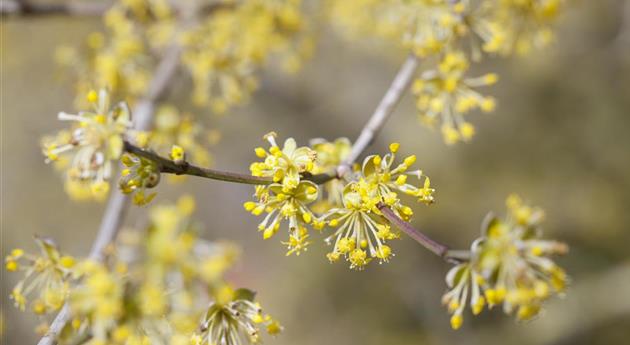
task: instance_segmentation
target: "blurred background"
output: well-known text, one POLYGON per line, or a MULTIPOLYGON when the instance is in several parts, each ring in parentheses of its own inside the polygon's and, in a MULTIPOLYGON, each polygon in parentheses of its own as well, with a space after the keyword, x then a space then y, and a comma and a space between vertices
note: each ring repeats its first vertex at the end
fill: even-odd
MULTIPOLYGON (((169 201, 184 193, 193 193, 198 199, 196 218, 205 223, 205 239, 228 239, 243 245, 243 258, 230 276, 235 285, 256 288, 261 303, 284 324, 286 331, 268 344, 623 344, 630 338, 630 150, 630 6, 623 0, 575 1, 560 22, 556 45, 525 58, 489 59, 474 67, 473 76, 495 70, 502 80, 489 91, 500 103, 495 114, 469 116, 479 132, 471 143, 446 147, 439 133, 418 125, 412 98, 407 96, 370 150, 383 153, 391 141, 400 141, 402 154, 416 153, 420 165, 436 188, 437 204, 415 207, 415 225, 435 238, 456 248, 465 248, 478 236, 480 223, 487 211, 504 212, 504 199, 512 191, 546 210, 545 235, 569 243, 571 254, 559 260, 573 278, 565 299, 554 299, 538 319, 520 325, 496 309, 474 318, 467 313, 462 330, 450 330, 447 313, 439 301, 445 290, 444 276, 449 266, 408 238, 391 243, 397 256, 387 265, 371 265, 363 272, 350 271, 345 263, 329 264, 324 256, 327 251, 322 235, 314 234, 315 242, 305 255, 287 258, 278 236, 264 242, 255 228, 259 220, 243 211, 241 203, 252 195, 252 187, 191 178, 179 186, 160 185, 155 204, 169 201)), ((71 202, 65 194, 59 176, 44 161, 39 148, 39 138, 62 127, 55 117, 59 110, 73 110, 73 87, 61 82, 53 57, 55 47, 83 40, 86 34, 101 27, 98 18, 46 17, 2 17, 1 77, 2 155, 2 258, 14 246, 34 251, 33 234, 54 237, 64 250, 77 256, 87 255, 105 204, 71 202)), ((218 118, 202 108, 194 110, 209 126, 221 130, 222 140, 213 150, 216 168, 246 172, 254 156, 252 148, 262 144, 261 136, 274 129, 282 137, 293 136, 304 145, 313 137, 335 138, 347 135, 353 141, 391 81, 404 56, 380 53, 387 49, 375 42, 357 44, 345 40, 321 25, 315 54, 299 74, 288 76, 273 68, 265 70, 260 89, 249 104, 218 118)), ((17 277, 2 271, 3 344, 32 344, 37 340, 32 328, 39 322, 30 314, 17 312, 8 297, 17 277)), ((130 225, 142 222, 146 209, 135 207, 126 222, 130 225)), ((172 95, 184 104, 189 101, 186 88, 172 95)))

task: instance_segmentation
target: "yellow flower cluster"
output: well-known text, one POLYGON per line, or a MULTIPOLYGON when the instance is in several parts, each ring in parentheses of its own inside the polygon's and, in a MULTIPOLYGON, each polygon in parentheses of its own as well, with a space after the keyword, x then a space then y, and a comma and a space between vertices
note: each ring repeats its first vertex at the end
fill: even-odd
POLYGON ((58 118, 63 121, 70 121, 74 123, 70 130, 63 130, 53 137, 45 137, 42 142, 42 149, 47 162, 55 162, 57 168, 64 171, 66 182, 66 189, 74 199, 83 200, 93 198, 101 201, 107 194, 109 190, 109 181, 112 176, 115 163, 122 155, 124 135, 131 134, 131 115, 125 103, 119 103, 111 108, 108 92, 103 89, 99 92, 91 91, 87 94, 87 99, 92 105, 93 110, 80 112, 77 114, 59 113, 58 118))
MULTIPOLYGON (((116 97, 125 96, 127 100, 133 104, 138 97, 144 93, 148 85, 155 62, 151 52, 159 51, 174 34, 174 16, 167 0, 121 0, 114 3, 103 17, 106 33, 94 32, 88 35, 85 45, 79 49, 67 46, 59 48, 56 54, 56 59, 60 65, 74 72, 76 82, 77 94, 81 95, 92 87, 110 88, 116 97)), ((84 106, 83 99, 79 96, 77 100, 77 106, 84 106)))
POLYGON ((288 189, 281 184, 275 183, 268 186, 257 186, 255 194, 256 201, 249 201, 244 203, 244 208, 248 211, 257 216, 264 212, 268 213, 258 227, 259 231, 263 231, 263 239, 270 239, 280 228, 282 222, 288 221, 289 233, 289 237, 288 241, 282 243, 288 246, 287 255, 295 254, 298 255, 307 249, 309 243, 308 238, 307 224, 311 224, 316 228, 321 229, 322 225, 314 221, 314 216, 308 205, 312 203, 317 199, 318 193, 317 185, 309 181, 301 181, 295 187, 288 189))
POLYGON ((399 238, 399 233, 392 230, 388 220, 383 217, 378 206, 382 204, 392 209, 397 216, 404 220, 410 220, 413 214, 412 209, 402 203, 397 192, 416 197, 419 203, 431 204, 434 200, 433 195, 434 189, 430 187, 430 179, 419 170, 407 171, 417 161, 415 156, 408 156, 400 163, 394 166, 396 153, 399 149, 399 143, 392 143, 390 147, 390 152, 383 157, 376 155, 366 157, 361 170, 354 178, 358 179, 347 184, 343 194, 343 207, 333 208, 321 217, 321 221, 334 228, 340 226, 325 241, 330 244, 334 240, 333 250, 326 255, 331 262, 338 261, 343 255, 350 263, 350 268, 361 269, 375 257, 381 262, 387 262, 393 254, 386 241, 399 238), (420 181, 425 180, 420 187, 408 182, 409 177, 415 177, 420 181))
POLYGON ((425 71, 416 79, 414 90, 418 98, 417 105, 423 123, 433 125, 439 121, 445 141, 450 144, 460 141, 468 141, 474 135, 474 126, 463 120, 462 115, 477 108, 488 113, 494 109, 495 103, 492 98, 482 96, 473 89, 479 86, 494 84, 498 79, 493 73, 477 78, 465 77, 470 60, 478 61, 484 53, 506 55, 517 52, 522 54, 547 45, 553 38, 552 28, 561 10, 564 0, 414 0, 410 1, 392 0, 328 1, 329 16, 334 26, 350 36, 377 36, 398 43, 402 48, 430 61, 437 61, 436 66, 425 71))
POLYGON ((281 326, 267 314, 263 314, 252 293, 244 289, 233 291, 224 278, 226 271, 233 265, 239 254, 235 246, 228 243, 212 243, 197 238, 198 226, 189 217, 196 207, 193 197, 181 197, 176 205, 159 205, 151 209, 149 226, 143 231, 134 230, 122 232, 103 263, 88 259, 77 261, 71 257, 62 255, 50 240, 36 239, 42 251, 42 256, 29 255, 18 249, 12 251, 6 259, 6 268, 10 271, 23 271, 25 278, 16 286, 12 295, 18 308, 25 309, 27 294, 38 295, 31 305, 36 314, 52 313, 62 307, 65 301, 69 302, 72 318, 71 327, 60 335, 59 344, 73 344, 85 334, 90 334, 89 345, 169 344, 182 345, 193 344, 200 339, 214 343, 244 344, 258 341, 257 324, 265 326, 270 334, 279 333, 281 326), (246 332, 249 336, 240 342, 242 332, 246 332), (199 329, 204 330, 200 336, 199 329))
POLYGON ((482 0, 478 1, 466 0, 414 0, 410 1, 396 0, 356 0, 352 1, 329 1, 329 15, 334 25, 343 32, 352 36, 376 36, 391 40, 423 57, 458 48, 463 45, 472 43, 474 56, 478 57, 482 50, 489 53, 509 54, 515 51, 526 54, 532 47, 542 47, 550 42, 553 36, 552 28, 562 7, 564 0, 482 0), (480 48, 474 41, 482 43, 480 48))
POLYGON ((250 94, 257 86, 258 80, 254 72, 266 63, 272 54, 281 54, 284 58, 284 67, 290 71, 298 70, 302 58, 309 55, 312 48, 312 42, 305 32, 307 25, 301 11, 301 0, 280 0, 276 1, 256 0, 248 0, 231 3, 232 6, 224 6, 213 12, 209 18, 200 21, 199 25, 187 31, 182 38, 185 49, 182 60, 185 67, 189 70, 194 82, 193 101, 200 105, 209 104, 215 112, 222 113, 229 107, 246 101, 250 94))
POLYGON ((479 109, 484 112, 492 112, 495 108, 495 100, 491 97, 484 97, 474 89, 480 86, 492 85, 498 81, 498 75, 491 73, 477 78, 468 78, 464 76, 469 66, 467 59, 463 53, 448 53, 443 56, 436 70, 425 71, 413 82, 412 91, 417 97, 416 103, 421 121, 431 127, 437 122, 441 123, 441 128, 444 139, 447 144, 453 144, 461 140, 468 141, 473 137, 475 130, 472 124, 464 120, 464 115, 472 110, 479 109))
POLYGON ((70 256, 61 254, 53 240, 35 237, 35 241, 40 251, 39 255, 26 253, 21 249, 14 249, 5 259, 5 268, 10 272, 22 271, 23 277, 12 290, 11 297, 20 310, 25 310, 27 303, 35 314, 42 315, 56 312, 60 309, 66 300, 69 292, 69 285, 74 279, 72 272, 75 265, 75 259, 70 256), (27 299, 31 295, 36 295, 30 303, 27 299))
MULTIPOLYGON (((312 182, 303 180, 301 174, 310 173, 314 170, 317 153, 309 147, 298 147, 293 138, 288 138, 281 149, 275 141, 276 133, 272 132, 263 137, 271 143, 268 151, 261 147, 255 149, 256 155, 265 161, 252 163, 250 167, 253 176, 273 178, 274 183, 267 186, 257 186, 255 193, 256 202, 250 201, 244 204, 245 209, 255 215, 267 214, 258 227, 259 231, 263 231, 263 239, 269 239, 279 230, 282 221, 288 221, 289 227, 289 238, 287 242, 283 242, 288 248, 287 255, 294 254, 298 255, 307 249, 309 236, 306 226, 313 222, 314 216, 308 205, 317 200, 319 192, 318 187, 312 182)), ((315 227, 321 229, 323 224, 315 223, 311 224, 315 227)))
POLYGON ((312 172, 315 166, 315 161, 317 157, 317 153, 309 147, 297 147, 296 141, 292 138, 288 138, 281 149, 277 144, 274 138, 278 135, 274 132, 270 132, 263 137, 270 143, 270 148, 267 152, 262 146, 255 149, 256 155, 260 158, 264 158, 264 162, 256 162, 250 165, 252 176, 263 177, 271 177, 275 183, 280 183, 285 191, 287 192, 297 187, 300 182, 301 176, 300 174, 312 172))
POLYGON ((402 162, 394 165, 399 143, 390 144, 390 152, 384 156, 373 155, 366 158, 361 169, 356 168, 343 179, 333 179, 325 183, 327 198, 319 208, 319 217, 308 206, 319 198, 319 186, 304 178, 313 174, 334 172, 349 153, 351 145, 347 139, 341 138, 331 143, 319 139, 312 142, 313 148, 298 147, 292 138, 287 139, 282 150, 275 142, 275 134, 265 136, 271 143, 270 151, 258 147, 254 152, 265 161, 251 164, 252 175, 273 178, 274 184, 257 186, 255 196, 258 201, 249 201, 244 204, 245 209, 255 215, 267 214, 258 227, 266 240, 271 237, 279 230, 282 220, 288 220, 289 228, 288 255, 305 250, 308 243, 308 224, 317 230, 322 230, 325 225, 338 229, 325 240, 330 244, 334 241, 334 248, 327 256, 332 263, 343 256, 349 261, 351 268, 361 269, 374 258, 386 263, 393 254, 390 247, 384 243, 389 240, 399 238, 399 234, 391 230, 389 222, 380 212, 379 206, 389 207, 400 219, 409 220, 413 214, 412 209, 400 200, 398 193, 415 197, 420 203, 431 204, 434 200, 429 178, 419 170, 408 170, 417 160, 413 155, 404 158, 402 162), (409 177, 418 179, 417 185, 410 182, 409 177))
POLYGON ((195 104, 202 106, 209 105, 215 113, 224 113, 229 107, 245 102, 258 83, 256 73, 273 54, 283 58, 285 70, 294 71, 300 68, 301 60, 309 56, 313 45, 311 38, 307 34, 309 27, 301 14, 301 0, 282 0, 270 2, 263 0, 229 1, 218 1, 214 3, 182 3, 163 0, 118 0, 104 15, 106 34, 95 32, 89 35, 85 47, 78 49, 70 47, 59 48, 56 55, 59 64, 74 71, 77 81, 77 90, 81 95, 92 86, 107 87, 119 95, 125 95, 131 104, 146 91, 158 56, 173 42, 181 44, 183 49, 181 63, 190 73, 194 87, 192 99, 195 104), (185 13, 197 11, 195 19, 183 19, 185 13))
POLYGON ((471 260, 457 265, 448 272, 446 280, 450 290, 443 297, 443 302, 452 314, 451 325, 456 330, 463 324, 463 311, 469 302, 474 315, 479 314, 486 305, 490 308, 502 304, 504 312, 508 314, 515 313, 518 320, 527 320, 537 315, 541 309, 543 302, 555 294, 561 294, 564 290, 568 279, 565 271, 552 261, 551 256, 566 253, 568 248, 565 244, 542 239, 540 224, 543 218, 543 210, 525 205, 517 195, 511 195, 507 200, 508 214, 505 219, 489 217, 484 227, 484 235, 474 242, 471 248, 471 260))
POLYGON ((553 41, 554 34, 553 27, 564 4, 565 0, 496 0, 488 2, 481 7, 480 11, 485 14, 485 18, 479 20, 472 25, 479 36, 487 35, 490 37, 485 39, 483 49, 489 52, 495 52, 505 55, 515 52, 519 54, 529 53, 534 48, 543 48, 553 41))

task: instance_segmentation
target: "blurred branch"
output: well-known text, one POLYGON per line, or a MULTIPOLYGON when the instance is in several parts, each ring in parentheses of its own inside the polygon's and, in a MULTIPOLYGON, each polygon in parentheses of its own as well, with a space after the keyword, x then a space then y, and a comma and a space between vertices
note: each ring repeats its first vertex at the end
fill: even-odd
MULTIPOLYGON (((134 113, 134 128, 138 130, 147 130, 150 126, 156 102, 163 97, 177 69, 181 48, 177 45, 172 45, 165 53, 160 62, 146 94, 139 102, 134 113)), ((116 189, 111 194, 101 222, 99 230, 89 255, 91 260, 102 261, 107 248, 117 235, 125 215, 128 204, 129 198, 116 189)), ((39 341, 38 345, 52 345, 57 344, 57 338, 71 317, 68 303, 61 310, 52 323, 46 335, 39 341)))
MULTIPOLYGON (((0 3, 0 14, 5 15, 34 16, 57 15, 84 16, 101 16, 112 6, 114 2, 109 0, 99 1, 70 1, 59 3, 45 3, 22 0, 3 0, 0 3)), ((201 15, 208 15, 217 10, 233 8, 235 3, 224 1, 212 1, 200 5, 194 10, 201 15)), ((175 12, 179 13, 184 12, 184 7, 176 0, 169 0, 175 12)))
POLYGON ((5 15, 14 14, 24 16, 30 16, 53 15, 59 14, 83 16, 101 16, 105 11, 111 7, 112 2, 108 1, 98 2, 76 1, 71 1, 59 3, 43 3, 21 0, 3 0, 0 4, 0 14, 5 15))
POLYGON ((337 169, 337 175, 341 177, 351 170, 352 165, 369 145, 372 143, 397 105, 409 86, 419 63, 418 58, 412 54, 405 61, 396 75, 392 83, 370 118, 363 128, 358 138, 354 143, 350 154, 337 169))

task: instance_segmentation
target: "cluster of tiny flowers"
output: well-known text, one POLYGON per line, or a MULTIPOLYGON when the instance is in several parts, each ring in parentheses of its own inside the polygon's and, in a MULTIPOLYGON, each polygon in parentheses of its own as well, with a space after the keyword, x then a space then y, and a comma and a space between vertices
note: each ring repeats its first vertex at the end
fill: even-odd
POLYGON ((152 70, 157 63, 156 58, 174 41, 182 46, 181 63, 190 73, 193 84, 192 101, 198 106, 210 106, 215 113, 223 113, 230 107, 244 102, 257 87, 258 79, 256 73, 273 54, 280 57, 286 70, 295 71, 300 68, 302 60, 310 55, 313 46, 306 21, 303 17, 300 0, 282 0, 270 2, 265 0, 175 2, 164 0, 117 0, 104 15, 105 34, 98 32, 91 33, 87 38, 85 46, 80 48, 62 47, 57 52, 56 57, 60 65, 72 71, 75 76, 78 93, 83 93, 93 85, 109 88, 119 95, 125 95, 132 104, 145 92, 149 84, 152 70), (197 12, 194 20, 184 18, 188 12, 197 12))
MULTIPOLYGON (((83 46, 79 47, 65 46, 59 48, 56 53, 56 60, 63 67, 71 71, 76 81, 77 94, 81 95, 93 86, 106 87, 113 91, 116 96, 125 95, 132 103, 146 91, 151 77, 151 71, 155 64, 151 52, 160 51, 173 34, 174 28, 173 13, 167 0, 120 0, 114 2, 104 15, 103 20, 106 33, 94 32, 88 35, 83 46)), ((79 95, 76 102, 78 107, 84 105, 83 99, 79 95)))
POLYGON ((353 36, 377 36, 396 42, 404 49, 435 64, 436 68, 430 68, 419 74, 413 87, 417 97, 417 105, 422 123, 432 126, 439 122, 444 139, 448 144, 470 140, 475 131, 473 125, 463 120, 462 115, 476 109, 489 113, 496 107, 493 98, 481 96, 474 88, 495 83, 499 79, 492 73, 476 78, 465 77, 470 60, 479 60, 485 54, 509 55, 514 52, 526 53, 535 48, 543 47, 551 41, 553 36, 552 27, 565 0, 415 0, 411 1, 391 0, 356 0, 352 1, 329 1, 329 12, 332 23, 344 33, 353 36))
POLYGON ((471 260, 454 266, 448 273, 446 279, 450 290, 443 296, 443 302, 452 314, 451 325, 456 330, 463 324, 463 312, 466 305, 470 304, 473 314, 477 315, 487 306, 491 308, 501 304, 505 314, 515 314, 518 320, 527 320, 536 316, 540 311, 543 303, 554 294, 562 294, 567 283, 567 276, 563 269, 551 260, 551 255, 566 254, 568 248, 565 244, 542 239, 540 224, 543 218, 543 211, 523 204, 522 200, 514 194, 507 199, 508 214, 505 219, 490 217, 484 225, 482 237, 476 240, 471 247, 471 260))
MULTIPOLYGON (((302 174, 309 173, 315 168, 316 152, 307 147, 298 147, 294 139, 288 138, 281 149, 275 142, 276 133, 266 134, 265 139, 269 141, 271 147, 268 151, 261 147, 255 149, 256 155, 260 158, 264 158, 264 162, 255 162, 250 167, 253 176, 272 178, 273 184, 256 186, 255 197, 257 201, 251 201, 244 204, 245 209, 255 215, 267 214, 264 219, 259 225, 259 230, 263 232, 263 239, 270 239, 280 228, 282 222, 288 222, 289 230, 289 238, 287 242, 282 242, 288 246, 287 255, 294 254, 298 255, 307 248, 309 235, 306 226, 312 223, 314 218, 313 214, 308 205, 317 200, 319 192, 318 187, 313 182, 302 179, 302 174)), ((321 228, 319 224, 313 223, 313 226, 321 228)))
POLYGON ((419 203, 431 204, 434 200, 433 195, 434 189, 430 187, 430 179, 419 170, 408 170, 417 161, 415 156, 408 156, 401 163, 394 165, 399 144, 394 142, 390 147, 390 152, 384 156, 374 155, 366 157, 361 170, 355 173, 354 180, 347 184, 344 190, 342 207, 333 208, 321 217, 321 221, 334 228, 339 227, 325 241, 330 244, 334 241, 333 250, 327 254, 328 259, 333 263, 343 256, 350 262, 350 268, 361 269, 375 257, 381 262, 387 262, 393 254, 386 241, 399 238, 399 232, 392 231, 388 220, 384 218, 380 211, 379 206, 389 207, 398 217, 409 222, 413 214, 412 209, 400 200, 398 193, 416 197, 419 203), (420 185, 416 186, 408 181, 409 177, 418 179, 420 185))
POLYGON ((475 90, 476 87, 490 85, 497 83, 498 75, 491 73, 480 77, 472 78, 463 77, 469 66, 468 60, 463 53, 445 53, 436 70, 428 70, 421 74, 413 83, 412 90, 417 97, 416 103, 421 121, 431 127, 437 122, 441 123, 441 130, 446 144, 453 144, 461 140, 468 141, 473 137, 475 130, 472 124, 464 120, 464 115, 472 110, 480 109, 484 112, 492 112, 495 107, 495 100, 491 97, 485 97, 475 90))
POLYGON ((245 209, 255 215, 267 214, 258 227, 266 240, 277 232, 283 220, 288 220, 289 228, 288 255, 305 250, 309 238, 307 225, 321 231, 326 225, 337 229, 325 241, 330 244, 334 241, 333 250, 327 256, 331 263, 345 257, 353 269, 363 269, 374 257, 386 263, 393 254, 386 241, 399 238, 399 234, 391 230, 389 222, 381 213, 378 207, 388 207, 403 220, 410 220, 413 214, 412 209, 400 200, 398 193, 416 197, 419 202, 429 204, 433 203, 433 189, 428 178, 419 170, 408 170, 417 161, 415 156, 408 156, 399 164, 394 164, 399 143, 390 144, 390 152, 384 156, 373 155, 366 158, 361 169, 356 169, 348 174, 347 180, 335 179, 332 185, 325 186, 328 200, 322 200, 325 206, 317 208, 323 211, 317 215, 308 206, 319 198, 319 186, 304 177, 335 170, 348 154, 351 146, 348 140, 343 138, 332 143, 321 140, 313 141, 313 148, 297 147, 293 138, 287 139, 282 150, 275 142, 275 134, 265 136, 271 143, 270 151, 258 147, 254 152, 265 161, 253 163, 251 169, 254 176, 272 178, 273 184, 257 186, 255 196, 257 200, 244 203, 245 209), (418 179, 418 186, 408 182, 409 177, 418 179))
POLYGON ((52 240, 41 238, 34 238, 40 251, 39 255, 26 253, 23 249, 14 249, 5 259, 5 267, 10 272, 22 271, 23 277, 12 290, 11 297, 18 308, 23 311, 28 303, 33 312, 38 315, 43 315, 56 312, 60 309, 66 300, 69 292, 69 285, 74 279, 72 272, 75 265, 75 258, 62 254, 52 240), (32 296, 32 302, 27 300, 32 296))
POLYGON ((87 100, 92 104, 93 110, 80 112, 76 114, 61 112, 58 116, 60 120, 73 122, 71 129, 60 131, 55 137, 44 137, 42 144, 42 149, 47 162, 54 162, 59 169, 64 171, 66 182, 66 189, 72 198, 80 200, 92 198, 102 200, 107 194, 115 163, 122 156, 124 135, 131 133, 131 115, 125 103, 119 103, 111 108, 108 92, 104 89, 99 92, 91 91, 87 94, 87 100))
POLYGON ((289 71, 295 71, 300 68, 301 60, 310 54, 313 43, 307 34, 308 26, 302 14, 301 0, 282 0, 270 2, 265 0, 249 0, 230 3, 231 6, 223 6, 214 11, 211 16, 183 34, 184 50, 182 60, 183 64, 190 72, 194 82, 193 101, 200 105, 209 104, 215 112, 222 113, 229 107, 246 101, 250 93, 258 86, 258 79, 253 72, 262 67, 272 54, 280 54, 284 59, 284 67, 289 71))
POLYGON ((145 231, 129 230, 121 233, 115 244, 107 253, 105 262, 98 262, 91 259, 78 260, 61 254, 50 240, 36 239, 42 254, 38 256, 26 254, 20 249, 14 249, 6 259, 6 269, 12 272, 23 271, 24 277, 14 289, 12 296, 18 309, 25 309, 27 295, 37 296, 30 304, 34 313, 42 315, 58 311, 65 302, 69 303, 72 321, 57 341, 61 344, 74 344, 86 334, 91 336, 86 344, 97 345, 173 344, 177 345, 198 344, 237 344, 256 343, 259 339, 256 324, 265 325, 270 334, 277 334, 281 329, 280 325, 269 316, 263 313, 260 307, 253 299, 253 293, 244 289, 233 291, 223 278, 238 256, 238 250, 233 244, 208 242, 197 238, 198 226, 189 217, 196 207, 193 197, 183 197, 175 204, 153 206, 150 212, 150 224, 145 231), (243 332, 249 335, 243 342, 238 335, 243 332), (199 329, 204 330, 200 336, 199 329))
POLYGON ((251 291, 246 289, 240 289, 234 290, 228 286, 224 286, 213 294, 214 298, 203 319, 200 332, 193 335, 190 340, 190 345, 215 344, 233 345, 250 344, 256 344, 261 343, 260 328, 265 327, 266 332, 271 335, 276 335, 282 331, 282 326, 268 314, 264 314, 260 304, 254 301, 255 294, 251 291))

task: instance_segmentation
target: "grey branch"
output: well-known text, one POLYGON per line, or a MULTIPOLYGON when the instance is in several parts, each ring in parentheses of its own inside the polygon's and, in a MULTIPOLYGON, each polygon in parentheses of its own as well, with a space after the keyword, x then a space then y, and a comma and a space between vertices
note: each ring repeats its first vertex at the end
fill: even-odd
MULTIPOLYGON (((153 79, 144 98, 139 101, 134 112, 134 128, 140 130, 147 130, 150 126, 156 101, 163 97, 176 72, 181 50, 180 46, 172 45, 164 54, 157 68, 153 79)), ((111 194, 103 216, 101 224, 89 256, 93 260, 102 261, 108 247, 114 240, 117 235, 126 212, 129 201, 128 197, 116 189, 111 194)), ((71 317, 69 306, 65 304, 52 323, 46 335, 39 341, 38 345, 52 345, 57 344, 57 338, 71 317)))
POLYGON ((337 168, 337 175, 342 176, 351 170, 352 165, 373 141, 380 131, 394 110, 409 86, 419 63, 418 59, 414 54, 410 54, 396 75, 391 85, 378 105, 371 117, 365 125, 356 141, 353 144, 351 152, 344 162, 337 168))
POLYGON ((3 0, 0 4, 0 13, 4 15, 7 14, 14 14, 22 16, 58 15, 100 16, 112 6, 112 1, 94 2, 71 1, 59 3, 44 3, 29 1, 17 1, 3 0))

